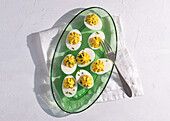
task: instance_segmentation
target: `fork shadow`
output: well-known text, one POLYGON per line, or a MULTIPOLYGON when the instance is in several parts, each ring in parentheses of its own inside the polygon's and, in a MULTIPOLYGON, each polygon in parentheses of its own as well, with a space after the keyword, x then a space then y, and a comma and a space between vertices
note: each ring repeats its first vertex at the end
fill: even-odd
POLYGON ((119 87, 123 87, 122 86, 118 73, 114 72, 113 71, 110 78, 113 80, 115 81, 113 82, 117 82, 116 83, 119 87))
POLYGON ((42 109, 48 114, 55 117, 64 117, 69 115, 69 114, 61 110, 57 105, 54 100, 51 92, 50 79, 49 71, 50 69, 51 61, 54 50, 58 40, 62 33, 63 29, 76 14, 82 10, 84 9, 82 8, 78 8, 70 11, 65 14, 60 18, 58 19, 54 25, 50 29, 56 29, 58 30, 53 33, 52 33, 50 42, 49 43, 48 47, 46 47, 46 49, 47 50, 43 50, 42 46, 42 42, 40 39, 39 31, 38 33, 33 33, 27 36, 27 45, 29 49, 30 53, 31 56, 35 66, 34 77, 34 91, 37 101, 42 109), (47 52, 43 54, 44 51, 47 52))

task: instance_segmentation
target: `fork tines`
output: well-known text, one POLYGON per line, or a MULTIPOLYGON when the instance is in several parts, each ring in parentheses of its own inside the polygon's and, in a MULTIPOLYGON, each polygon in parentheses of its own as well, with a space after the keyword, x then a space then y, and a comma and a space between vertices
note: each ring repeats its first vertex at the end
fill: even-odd
POLYGON ((110 45, 107 40, 104 40, 104 42, 100 42, 105 53, 106 54, 111 53, 109 52, 113 52, 113 51, 110 45))

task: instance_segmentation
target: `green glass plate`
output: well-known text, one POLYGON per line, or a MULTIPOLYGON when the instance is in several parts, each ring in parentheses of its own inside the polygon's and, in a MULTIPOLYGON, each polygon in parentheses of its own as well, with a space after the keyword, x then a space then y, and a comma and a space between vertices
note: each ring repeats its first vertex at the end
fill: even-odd
MULTIPOLYGON (((94 85, 92 88, 88 89, 84 88, 79 85, 78 84, 78 89, 76 93, 73 97, 69 98, 64 95, 62 91, 62 82, 63 80, 67 75, 61 71, 61 63, 65 56, 69 54, 73 54, 76 57, 79 51, 85 48, 90 48, 87 42, 88 41, 88 37, 95 31, 93 30, 88 29, 84 24, 84 19, 86 15, 90 13, 94 13, 98 15, 102 21, 103 25, 101 31, 103 31, 105 35, 105 38, 110 44, 116 55, 117 51, 117 36, 116 27, 113 19, 109 13, 105 10, 102 8, 96 7, 92 7, 83 10, 76 15, 69 23, 64 30, 56 46, 55 52, 53 56, 50 75, 51 79, 51 88, 54 99, 58 106, 64 111, 68 113, 78 113, 85 110, 86 109, 92 105, 99 97, 105 88, 110 78, 113 68, 114 64, 112 67, 112 70, 102 75, 97 75, 90 71, 90 65, 86 67, 81 68, 77 67, 76 71, 72 74, 71 75, 75 77, 77 71, 81 70, 79 69, 84 69, 91 73, 93 77, 94 81, 94 85), (82 34, 82 43, 79 49, 75 51, 73 51, 69 50, 66 46, 66 38, 68 34, 72 29, 78 29, 82 34)), ((95 58, 94 61, 100 58, 106 58, 106 56, 101 46, 99 50, 94 50, 95 54, 95 58)))

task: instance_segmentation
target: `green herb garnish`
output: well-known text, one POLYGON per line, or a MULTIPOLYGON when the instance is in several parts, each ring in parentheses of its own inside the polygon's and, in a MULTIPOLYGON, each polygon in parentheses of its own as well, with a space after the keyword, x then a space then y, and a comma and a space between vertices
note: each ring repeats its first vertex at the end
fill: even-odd
POLYGON ((81 54, 77 57, 82 58, 83 58, 81 54))
POLYGON ((80 76, 80 74, 77 75, 80 76))
POLYGON ((70 95, 73 95, 71 94, 73 93, 69 92, 70 95))
POLYGON ((69 64, 73 65, 73 63, 69 62, 69 64))
POLYGON ((99 34, 99 32, 96 32, 96 34, 99 34))
POLYGON ((72 49, 74 50, 73 46, 72 49))

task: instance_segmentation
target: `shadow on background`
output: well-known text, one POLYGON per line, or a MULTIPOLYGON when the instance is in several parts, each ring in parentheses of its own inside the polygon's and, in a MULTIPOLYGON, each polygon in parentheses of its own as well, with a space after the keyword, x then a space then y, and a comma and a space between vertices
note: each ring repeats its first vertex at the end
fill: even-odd
POLYGON ((70 11, 65 14, 55 23, 51 29, 56 28, 58 29, 58 31, 54 37, 52 39, 47 50, 46 55, 43 54, 42 45, 42 43, 40 39, 39 33, 33 33, 27 36, 27 45, 30 51, 31 56, 33 61, 35 65, 34 82, 34 91, 38 102, 41 108, 48 114, 55 117, 61 117, 68 116, 69 114, 64 112, 58 107, 53 98, 51 91, 50 78, 49 73, 51 62, 51 58, 55 49, 56 45, 57 42, 63 30, 70 21, 76 14, 82 10, 84 9, 82 8, 78 8, 70 11))

